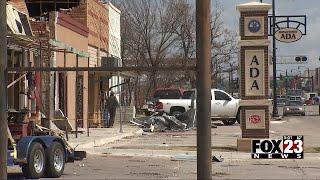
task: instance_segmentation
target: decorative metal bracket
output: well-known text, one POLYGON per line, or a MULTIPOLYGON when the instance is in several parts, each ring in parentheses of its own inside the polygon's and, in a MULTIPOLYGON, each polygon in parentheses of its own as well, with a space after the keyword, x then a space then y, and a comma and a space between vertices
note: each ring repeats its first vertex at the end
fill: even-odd
MULTIPOLYGON (((294 15, 290 16, 275 16, 276 20, 275 27, 275 32, 282 28, 292 28, 299 29, 302 33, 302 35, 306 35, 307 32, 306 27, 306 15, 294 15)), ((272 20, 273 16, 271 15, 268 16, 269 22, 269 27, 268 36, 273 36, 273 22, 272 20)))

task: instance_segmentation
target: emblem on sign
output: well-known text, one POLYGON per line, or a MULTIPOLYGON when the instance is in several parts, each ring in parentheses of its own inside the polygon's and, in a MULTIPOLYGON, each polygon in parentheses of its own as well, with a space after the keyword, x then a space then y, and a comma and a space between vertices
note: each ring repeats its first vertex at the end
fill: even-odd
POLYGON ((251 20, 248 24, 248 28, 251 33, 256 33, 261 29, 261 25, 259 21, 257 20, 251 20))
POLYGON ((295 42, 301 39, 302 37, 302 33, 299 29, 293 28, 283 28, 279 29, 279 30, 275 32, 275 37, 278 41, 286 43, 290 43, 295 42))
POLYGON ((257 124, 261 122, 262 121, 261 118, 262 120, 261 116, 257 115, 251 115, 249 118, 249 122, 251 122, 253 124, 257 124))

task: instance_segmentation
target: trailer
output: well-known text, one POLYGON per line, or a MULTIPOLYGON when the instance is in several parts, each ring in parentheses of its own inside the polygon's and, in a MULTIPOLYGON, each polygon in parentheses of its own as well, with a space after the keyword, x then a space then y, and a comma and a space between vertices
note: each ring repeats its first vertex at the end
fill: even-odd
MULTIPOLYGON (((76 160, 81 160, 86 157, 86 151, 76 151, 68 145, 64 138, 56 135, 36 135, 36 133, 33 135, 22 136, 25 134, 26 124, 11 124, 16 134, 13 137, 10 130, 10 125, 9 123, 8 132, 9 142, 7 154, 8 159, 7 164, 9 166, 19 165, 22 169, 23 174, 26 178, 35 179, 45 176, 49 178, 58 178, 63 174, 66 163, 73 162, 76 160), (17 134, 17 130, 20 136, 16 136, 17 134), (19 133, 19 128, 21 131, 19 133)), ((30 130, 30 123, 28 126, 30 130)))

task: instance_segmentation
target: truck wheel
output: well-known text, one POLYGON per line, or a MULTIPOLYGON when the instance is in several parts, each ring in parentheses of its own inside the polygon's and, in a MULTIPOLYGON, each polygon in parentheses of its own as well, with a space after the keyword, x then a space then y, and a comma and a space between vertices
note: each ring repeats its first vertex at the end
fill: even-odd
POLYGON ((65 165, 65 158, 66 160, 64 148, 61 143, 57 142, 53 142, 51 146, 48 148, 46 150, 47 159, 46 166, 47 167, 45 173, 47 177, 52 178, 57 178, 61 176, 64 171, 65 165))
POLYGON ((231 125, 235 124, 236 120, 237 119, 225 119, 227 120, 222 120, 223 124, 226 125, 231 125))
POLYGON ((239 125, 240 123, 240 110, 238 110, 236 117, 236 121, 237 121, 239 125))
POLYGON ((42 145, 41 144, 37 142, 33 142, 30 146, 29 152, 27 156, 27 164, 23 165, 22 166, 22 171, 25 177, 29 179, 37 179, 42 177, 45 171, 45 153, 42 145))
POLYGON ((183 113, 179 111, 175 111, 171 113, 173 117, 174 115, 175 117, 181 115, 183 113))

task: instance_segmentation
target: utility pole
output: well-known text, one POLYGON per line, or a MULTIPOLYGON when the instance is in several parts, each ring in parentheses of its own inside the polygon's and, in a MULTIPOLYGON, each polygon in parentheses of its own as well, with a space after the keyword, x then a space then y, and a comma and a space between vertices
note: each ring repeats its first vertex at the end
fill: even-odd
POLYGON ((197 102, 197 110, 196 114, 197 122, 197 178, 202 180, 205 179, 205 180, 212 179, 212 163, 211 134, 211 121, 210 117, 211 107, 210 99, 211 95, 210 66, 210 57, 211 53, 210 48, 210 19, 211 15, 210 8, 210 0, 196 0, 196 48, 197 70, 197 102))
POLYGON ((308 91, 311 92, 312 92, 310 86, 311 85, 310 80, 310 69, 309 67, 307 73, 308 71, 308 82, 307 80, 308 84, 308 91))
POLYGON ((288 73, 286 68, 286 75, 285 80, 285 84, 286 98, 286 102, 288 99, 288 73))
POLYGON ((7 179, 7 156, 8 136, 8 132, 7 111, 6 113, 7 105, 7 83, 6 79, 7 75, 7 28, 6 1, 2 0, 0 2, 0 95, 1 93, 0 100, 0 179, 7 179))
POLYGON ((272 59, 273 57, 273 114, 272 112, 273 117, 277 117, 278 116, 277 99, 277 87, 276 70, 276 42, 275 33, 276 25, 275 27, 276 22, 275 11, 275 0, 272 0, 272 30, 273 54, 272 59))

